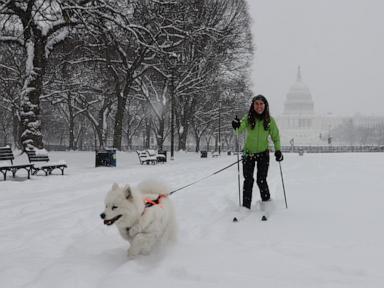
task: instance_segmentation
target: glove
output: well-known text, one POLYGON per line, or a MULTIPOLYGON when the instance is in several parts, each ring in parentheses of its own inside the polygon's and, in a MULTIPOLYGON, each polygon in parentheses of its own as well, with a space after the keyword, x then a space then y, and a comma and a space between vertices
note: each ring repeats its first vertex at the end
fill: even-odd
POLYGON ((284 158, 280 150, 276 150, 278 151, 275 151, 274 156, 275 154, 275 158, 277 162, 283 161, 284 158))
POLYGON ((240 121, 237 116, 236 116, 234 120, 232 122, 232 126, 234 130, 238 129, 240 126, 240 121))

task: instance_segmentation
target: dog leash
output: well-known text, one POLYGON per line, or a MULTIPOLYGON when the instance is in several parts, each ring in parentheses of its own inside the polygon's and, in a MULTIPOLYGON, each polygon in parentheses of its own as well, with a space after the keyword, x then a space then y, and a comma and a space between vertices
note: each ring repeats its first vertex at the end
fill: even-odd
POLYGON ((191 183, 187 185, 181 187, 177 189, 170 192, 169 195, 171 195, 178 191, 193 185, 199 182, 217 174, 223 171, 240 162, 243 159, 240 159, 225 167, 210 174, 191 183))

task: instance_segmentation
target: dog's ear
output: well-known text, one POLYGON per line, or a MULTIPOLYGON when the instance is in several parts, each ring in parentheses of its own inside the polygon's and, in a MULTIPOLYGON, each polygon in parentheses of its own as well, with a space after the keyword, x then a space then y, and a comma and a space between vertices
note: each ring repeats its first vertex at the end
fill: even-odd
POLYGON ((117 190, 119 187, 117 183, 114 183, 112 186, 112 190, 117 190))
POLYGON ((130 186, 128 185, 127 184, 124 188, 124 192, 123 190, 126 199, 128 199, 132 198, 132 191, 130 186))

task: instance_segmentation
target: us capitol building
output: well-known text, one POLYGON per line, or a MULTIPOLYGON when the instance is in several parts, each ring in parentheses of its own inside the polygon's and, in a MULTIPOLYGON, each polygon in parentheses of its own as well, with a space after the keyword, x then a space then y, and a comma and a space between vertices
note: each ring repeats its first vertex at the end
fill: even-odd
POLYGON ((333 130, 348 122, 353 123, 354 127, 376 127, 380 125, 384 126, 384 117, 370 117, 358 115, 347 117, 341 117, 330 115, 317 115, 314 109, 315 105, 308 87, 303 81, 300 67, 298 67, 296 82, 290 88, 287 94, 282 115, 276 117, 280 131, 282 145, 320 145, 347 144, 345 143, 335 143, 334 138, 332 134, 333 130))

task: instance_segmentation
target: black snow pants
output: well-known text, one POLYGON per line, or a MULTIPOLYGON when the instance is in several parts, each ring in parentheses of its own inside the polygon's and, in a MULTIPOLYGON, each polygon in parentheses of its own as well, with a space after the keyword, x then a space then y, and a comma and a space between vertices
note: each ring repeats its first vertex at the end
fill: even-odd
POLYGON ((262 201, 268 201, 270 198, 269 188, 267 182, 267 177, 269 166, 270 157, 269 156, 269 150, 259 153, 244 156, 242 163, 243 163, 243 174, 244 178, 243 189, 243 207, 251 208, 252 197, 252 193, 254 181, 254 174, 255 162, 257 165, 257 176, 256 181, 259 188, 262 201))

